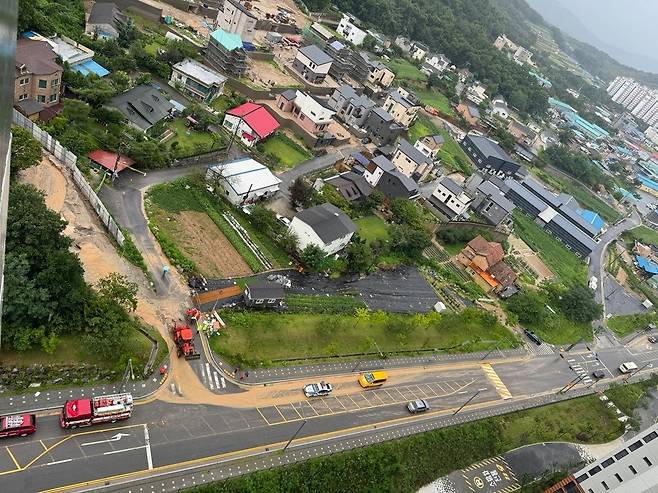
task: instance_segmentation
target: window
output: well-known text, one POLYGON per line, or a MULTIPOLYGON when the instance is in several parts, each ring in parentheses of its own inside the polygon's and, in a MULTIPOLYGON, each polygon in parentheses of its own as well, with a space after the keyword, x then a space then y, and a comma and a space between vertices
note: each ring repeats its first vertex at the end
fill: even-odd
POLYGON ((272 304, 276 302, 276 299, 271 298, 267 300, 268 305, 269 304, 272 304))
POLYGON ((55 87, 59 85, 59 79, 55 79, 51 80, 51 87, 55 87))
POLYGON ((643 446, 643 443, 639 440, 632 444, 628 447, 631 452, 636 450, 643 446))
POLYGON ((28 84, 30 79, 28 78, 22 78, 21 80, 20 78, 20 82, 19 80, 20 85, 24 85, 28 84))
POLYGON ((596 474, 602 470, 600 466, 596 466, 594 467, 587 472, 592 476, 596 474))
POLYGON ((646 457, 643 457, 644 462, 649 466, 652 466, 652 462, 650 461, 648 457, 644 456, 646 457))
POLYGON ((58 95, 56 94, 51 94, 49 98, 49 102, 56 102, 58 98, 58 95))
POLYGON ((39 79, 38 86, 40 88, 47 88, 47 80, 39 79))
POLYGON ((263 302, 263 300, 261 299, 256 299, 255 302, 255 304, 262 304, 263 302))
POLYGON ((610 489, 609 488, 606 482, 604 481, 602 481, 601 484, 606 491, 610 489))
POLYGON ((614 474, 614 475, 616 479, 617 479, 619 483, 623 482, 623 480, 619 474, 617 473, 614 474))
POLYGON ((629 465, 628 467, 629 469, 634 475, 638 473, 637 472, 633 465, 629 465))
POLYGON ((20 100, 18 101, 22 101, 27 99, 28 97, 28 95, 26 94, 21 94, 18 99, 20 100))
POLYGON ((619 460, 628 455, 630 453, 625 449, 619 452, 620 453, 615 454, 615 459, 619 460))
POLYGON ((603 461, 601 465, 605 468, 609 467, 611 465, 615 462, 613 458, 611 456, 610 458, 604 461, 603 461))
POLYGON ((576 481, 579 483, 582 483, 584 481, 588 478, 588 476, 587 474, 583 474, 577 478, 576 477, 576 481))
POLYGON ((644 442, 647 443, 658 437, 658 432, 654 431, 647 435, 643 438, 644 442))
POLYGON ((40 102, 45 103, 46 101, 45 95, 38 95, 37 97, 37 101, 40 102))
POLYGON ((303 120, 301 121, 305 120, 305 116, 304 114, 300 114, 300 120, 303 120))

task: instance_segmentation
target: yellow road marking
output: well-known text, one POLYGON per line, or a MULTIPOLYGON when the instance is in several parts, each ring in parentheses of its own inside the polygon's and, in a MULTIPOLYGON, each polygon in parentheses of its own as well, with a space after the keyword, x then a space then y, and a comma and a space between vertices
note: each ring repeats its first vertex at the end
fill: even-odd
POLYGON ((47 447, 42 440, 39 440, 39 441, 43 447, 45 451, 46 449, 47 451, 47 447))
POLYGON ((288 421, 275 404, 273 407, 275 408, 280 415, 284 421, 288 421))
POLYGON ((6 451, 7 451, 10 457, 14 463, 17 469, 20 470, 22 469, 15 457, 9 448, 10 447, 6 447, 6 451))
POLYGON ((481 365, 482 369, 490 382, 493 384, 500 396, 504 399, 509 399, 513 397, 511 393, 490 364, 484 363, 481 365))
POLYGON ((294 403, 291 403, 291 406, 292 408, 297 414, 300 418, 301 419, 303 419, 302 415, 297 410, 294 405, 294 403))

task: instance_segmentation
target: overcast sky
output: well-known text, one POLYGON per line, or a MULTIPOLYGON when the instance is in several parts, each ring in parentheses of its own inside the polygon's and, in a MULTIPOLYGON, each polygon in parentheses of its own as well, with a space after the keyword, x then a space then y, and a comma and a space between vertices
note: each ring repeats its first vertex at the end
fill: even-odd
POLYGON ((527 0, 548 22, 555 25, 573 37, 589 43, 606 52, 622 63, 640 69, 658 73, 658 0, 527 0))

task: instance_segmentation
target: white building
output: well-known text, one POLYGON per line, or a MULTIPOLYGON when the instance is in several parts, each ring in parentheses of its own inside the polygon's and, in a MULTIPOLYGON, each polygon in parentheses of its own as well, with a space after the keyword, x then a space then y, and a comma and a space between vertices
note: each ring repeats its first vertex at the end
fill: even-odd
POLYGON ((264 165, 248 157, 233 161, 209 166, 206 173, 206 180, 216 183, 223 191, 228 200, 233 204, 239 206, 253 203, 272 196, 278 192, 281 181, 264 165))
POLYGON ((506 102, 502 96, 496 96, 492 101, 492 108, 491 112, 493 116, 494 115, 506 120, 509 118, 509 110, 508 106, 506 102))
POLYGON ((348 41, 357 46, 363 43, 367 35, 368 34, 357 26, 361 22, 355 17, 348 13, 343 15, 337 27, 336 31, 345 37, 348 41))
POLYGON ((292 67, 309 82, 316 84, 322 83, 325 79, 332 65, 333 59, 316 45, 309 45, 299 49, 293 62, 292 67))
POLYGON ((449 68, 451 61, 443 54, 427 56, 420 70, 427 75, 434 73, 438 75, 440 74, 449 68))
POLYGON ((477 80, 475 83, 467 88, 466 95, 466 99, 470 101, 476 105, 480 105, 487 97, 486 92, 486 87, 479 82, 477 80))
POLYGON ((648 127, 646 131, 644 133, 646 138, 651 141, 654 145, 658 146, 658 128, 656 127, 648 127))
POLYGON ((329 203, 325 203, 299 212, 292 220, 289 229, 296 235, 298 242, 298 249, 301 251, 311 244, 318 246, 328 255, 334 254, 342 249, 348 244, 357 228, 351 219, 341 210, 329 203))
POLYGON ((617 77, 608 86, 607 91, 613 101, 618 103, 628 110, 635 116, 646 123, 651 126, 658 122, 658 90, 648 88, 632 79, 627 77, 617 77))
POLYGON ((242 39, 242 41, 253 42, 255 27, 257 19, 255 15, 250 12, 239 0, 224 0, 223 5, 223 9, 218 12, 217 20, 217 24, 219 28, 227 32, 238 34, 242 39))
POLYGON ((448 177, 443 177, 439 182, 437 187, 429 198, 429 203, 451 221, 458 217, 466 214, 473 199, 456 183, 448 177))
POLYGON ((429 50, 425 45, 419 42, 413 42, 411 44, 409 54, 412 59, 422 61, 424 60, 429 50))
POLYGON ((169 84, 175 87, 180 87, 182 92, 192 98, 209 104, 217 97, 223 94, 224 86, 227 78, 210 68, 190 58, 187 58, 173 66, 169 84))

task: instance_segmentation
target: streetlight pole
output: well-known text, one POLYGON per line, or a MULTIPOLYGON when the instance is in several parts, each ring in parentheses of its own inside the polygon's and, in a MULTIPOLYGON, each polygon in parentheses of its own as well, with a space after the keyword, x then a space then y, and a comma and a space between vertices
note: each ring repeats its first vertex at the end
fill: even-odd
POLYGON ((562 393, 566 389, 571 386, 574 385, 584 377, 582 376, 577 376, 577 377, 568 383, 561 389, 557 392, 558 394, 562 393))
POLYGON ((453 416, 457 414, 459 412, 475 398, 481 391, 481 389, 480 389, 476 391, 474 395, 473 395, 463 404, 453 413, 453 416))
POLYGON ((487 352, 481 359, 481 360, 485 360, 493 351, 498 349, 498 345, 496 345, 496 346, 487 352))
POLYGON ((282 452, 285 452, 288 447, 294 439, 295 439, 302 429, 307 422, 307 420, 303 420, 303 421, 299 427, 290 439, 286 444, 282 450, 282 452))
POLYGON ((571 345, 566 348, 565 352, 569 352, 574 346, 581 343, 584 339, 581 337, 576 343, 572 343, 571 345))
POLYGON ((627 380, 642 370, 647 367, 652 363, 649 362, 643 365, 643 366, 632 372, 627 376, 625 380, 627 380))

